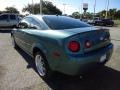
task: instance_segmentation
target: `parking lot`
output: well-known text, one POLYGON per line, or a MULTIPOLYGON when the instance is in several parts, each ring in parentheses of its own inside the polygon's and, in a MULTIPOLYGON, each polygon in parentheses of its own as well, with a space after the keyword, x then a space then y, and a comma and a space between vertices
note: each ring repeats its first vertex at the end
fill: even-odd
POLYGON ((31 57, 30 57, 24 52, 20 49, 14 49, 11 44, 10 31, 8 31, 0 30, 0 90, 120 90, 120 27, 105 27, 110 29, 111 38, 114 45, 114 52, 110 61, 101 69, 95 73, 93 73, 86 77, 81 78, 83 79, 76 77, 67 76, 60 74, 56 74, 49 80, 45 80, 41 79, 41 78, 36 71, 35 67, 34 62, 31 57))

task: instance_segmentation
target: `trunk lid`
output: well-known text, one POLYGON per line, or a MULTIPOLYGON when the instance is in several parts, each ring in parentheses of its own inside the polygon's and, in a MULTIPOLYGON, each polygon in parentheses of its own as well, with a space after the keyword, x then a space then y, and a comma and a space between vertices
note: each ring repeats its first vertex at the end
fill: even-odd
POLYGON ((109 31, 110 30, 101 28, 87 27, 89 28, 84 28, 72 29, 64 31, 65 32, 69 33, 70 34, 71 32, 71 36, 69 38, 71 39, 68 41, 75 41, 73 40, 80 42, 80 51, 76 53, 82 53, 80 54, 85 53, 97 50, 102 48, 108 45, 109 43, 110 45, 110 36, 109 31), (85 43, 86 41, 90 41, 91 45, 91 47, 87 48, 85 47, 85 43))
POLYGON ((93 30, 95 31, 91 30, 93 31, 88 31, 80 34, 79 37, 81 37, 80 40, 82 42, 80 42, 82 45, 83 49, 85 53, 91 51, 97 50, 108 45, 109 43, 110 45, 110 37, 109 30, 105 29, 100 29, 98 30, 93 30), (86 48, 85 46, 85 42, 88 41, 91 43, 91 47, 90 48, 86 48))

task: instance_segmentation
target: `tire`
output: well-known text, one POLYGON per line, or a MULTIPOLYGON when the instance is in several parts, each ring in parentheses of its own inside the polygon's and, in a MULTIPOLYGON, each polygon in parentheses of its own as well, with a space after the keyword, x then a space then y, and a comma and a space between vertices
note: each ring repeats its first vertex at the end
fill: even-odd
POLYGON ((111 24, 111 27, 115 26, 113 25, 115 24, 111 24))
POLYGON ((39 52, 38 51, 35 55, 35 63, 38 74, 44 79, 47 79, 51 77, 52 73, 52 72, 49 67, 48 63, 46 59, 43 55, 44 54, 42 54, 39 52))
POLYGON ((11 36, 12 44, 13 47, 16 48, 17 48, 17 45, 15 41, 14 36, 11 36))

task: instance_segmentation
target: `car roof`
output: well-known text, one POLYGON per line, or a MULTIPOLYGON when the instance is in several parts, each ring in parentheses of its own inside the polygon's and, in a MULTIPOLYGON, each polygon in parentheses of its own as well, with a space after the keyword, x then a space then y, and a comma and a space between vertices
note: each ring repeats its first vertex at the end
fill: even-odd
POLYGON ((65 17, 67 16, 55 15, 43 15, 37 14, 39 15, 29 15, 26 17, 31 17, 35 18, 42 19, 42 17, 54 18, 61 17, 65 17))
POLYGON ((19 14, 9 13, 3 13, 1 14, 0 15, 0 16, 5 15, 17 15, 19 14))

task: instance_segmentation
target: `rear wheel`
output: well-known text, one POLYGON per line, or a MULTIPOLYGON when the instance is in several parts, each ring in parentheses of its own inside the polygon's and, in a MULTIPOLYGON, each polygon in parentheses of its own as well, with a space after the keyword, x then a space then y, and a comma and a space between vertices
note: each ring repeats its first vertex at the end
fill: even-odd
POLYGON ((45 79, 47 78, 51 78, 50 77, 52 73, 52 72, 49 67, 48 63, 44 56, 39 52, 38 51, 35 55, 35 60, 36 68, 40 76, 45 79))

